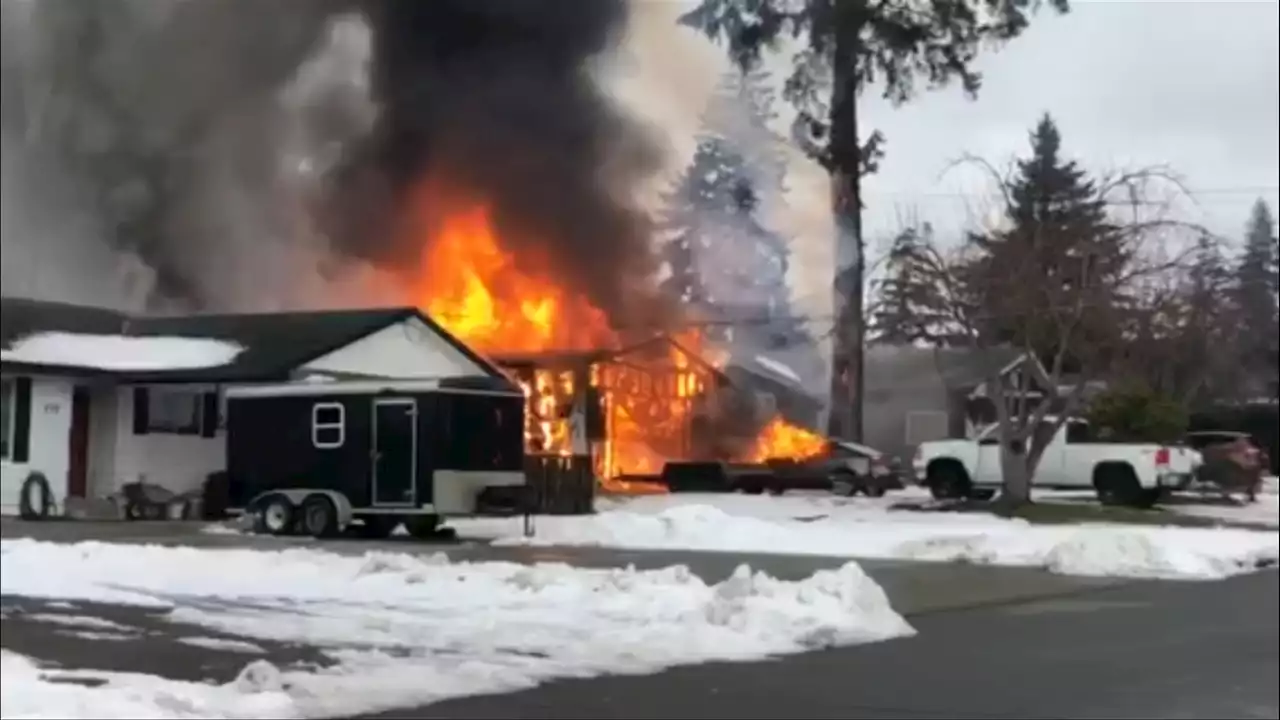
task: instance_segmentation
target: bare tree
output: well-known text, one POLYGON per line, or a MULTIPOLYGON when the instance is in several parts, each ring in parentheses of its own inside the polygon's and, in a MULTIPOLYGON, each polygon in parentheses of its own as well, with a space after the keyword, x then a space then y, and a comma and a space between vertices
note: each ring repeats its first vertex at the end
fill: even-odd
MULTIPOLYGON (((945 322, 936 332, 935 343, 968 348, 983 357, 988 395, 994 404, 999 435, 1003 483, 996 507, 1006 512, 1030 501, 1030 482, 1046 446, 1068 418, 1083 411, 1093 380, 1113 378, 1113 368, 1126 366, 1128 348, 1134 340, 1134 314, 1150 285, 1185 265, 1185 252, 1170 258, 1164 250, 1187 229, 1185 224, 1164 217, 1167 204, 1148 200, 1155 185, 1181 187, 1168 172, 1154 169, 1116 174, 1088 184, 1088 202, 1105 210, 1105 221, 1094 223, 1059 222, 1050 217, 1021 217, 1017 227, 991 232, 1000 241, 998 252, 972 240, 948 251, 933 243, 922 244, 916 268, 928 286, 932 302, 945 322), (998 358, 1007 357, 1011 348, 1027 359, 1019 373, 1002 374, 998 358)), ((1007 215, 1013 220, 1021 214, 1018 181, 999 174, 988 162, 968 157, 964 162, 982 167, 996 182, 1007 215)))

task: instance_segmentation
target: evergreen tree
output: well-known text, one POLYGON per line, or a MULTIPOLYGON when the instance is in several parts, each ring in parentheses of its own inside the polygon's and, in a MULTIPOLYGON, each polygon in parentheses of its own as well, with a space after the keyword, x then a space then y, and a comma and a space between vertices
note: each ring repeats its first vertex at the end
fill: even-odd
MULTIPOLYGON (((862 435, 864 250, 862 237, 860 177, 873 170, 881 139, 878 133, 866 134, 859 126, 856 99, 865 86, 878 83, 886 97, 900 103, 911 99, 919 80, 936 87, 958 78, 968 93, 977 93, 981 76, 971 67, 981 47, 1017 37, 1026 27, 1034 1, 935 0, 926 4, 901 0, 872 3, 858 0, 703 0, 682 21, 727 44, 730 56, 741 68, 756 68, 762 56, 786 40, 799 39, 804 45, 794 58, 783 96, 797 111, 792 134, 805 150, 831 174, 837 230, 833 291, 837 316, 833 347, 830 434, 858 440, 862 435)), ((1067 10, 1067 0, 1048 0, 1059 11, 1067 10)))
POLYGON ((870 321, 869 338, 872 343, 896 345, 938 339, 941 321, 937 291, 924 268, 926 261, 924 254, 932 242, 932 229, 927 223, 919 227, 908 227, 895 237, 886 261, 886 277, 874 285, 875 298, 870 321))
MULTIPOLYGON (((1030 349, 1049 366, 1064 348, 1063 328, 1070 323, 1079 343, 1088 345, 1089 334, 1105 334, 1118 320, 1116 312, 1126 300, 1115 291, 1117 277, 1130 261, 1130 253, 1119 240, 1117 229, 1107 216, 1106 203, 1097 186, 1077 164, 1061 157, 1061 136, 1052 118, 1045 114, 1031 134, 1031 156, 1019 162, 1009 189, 1006 229, 970 237, 979 254, 968 278, 990 342, 1008 342, 1030 349)), ((1066 362, 1079 360, 1068 355, 1066 362)))
POLYGON ((1175 327, 1176 331, 1169 354, 1174 360, 1164 365, 1172 370, 1174 376, 1165 388, 1166 393, 1182 400, 1190 407, 1223 395, 1234 381, 1236 358, 1231 350, 1236 344, 1235 336, 1238 325, 1232 317, 1233 309, 1222 300, 1230 295, 1231 274, 1219 243, 1209 235, 1202 235, 1198 240, 1181 290, 1175 327))
POLYGON ((663 222, 667 243, 662 251, 670 272, 663 285, 668 293, 699 308, 715 322, 708 334, 724 341, 734 340, 759 348, 782 349, 814 343, 792 306, 788 279, 790 240, 763 222, 765 198, 779 198, 784 190, 786 160, 780 138, 768 126, 776 114, 766 73, 727 72, 704 120, 704 127, 692 162, 675 188, 666 198, 667 208, 663 222))
POLYGON ((698 146, 693 159, 668 201, 664 224, 668 237, 662 252, 670 273, 663 281, 665 291, 724 323, 714 325, 709 335, 728 340, 734 324, 764 321, 770 316, 769 299, 759 308, 751 299, 785 297, 785 257, 761 248, 770 248, 770 233, 756 220, 757 194, 745 175, 745 159, 721 137, 705 136, 698 146), (741 316, 752 311, 755 317, 741 316))
POLYGON ((1275 219, 1268 205, 1261 199, 1254 205, 1247 229, 1244 250, 1235 269, 1233 295, 1240 322, 1241 338, 1240 347, 1241 361, 1249 382, 1248 393, 1256 394, 1273 392, 1277 369, 1277 327, 1280 320, 1277 305, 1280 301, 1280 273, 1277 269, 1278 255, 1275 219))

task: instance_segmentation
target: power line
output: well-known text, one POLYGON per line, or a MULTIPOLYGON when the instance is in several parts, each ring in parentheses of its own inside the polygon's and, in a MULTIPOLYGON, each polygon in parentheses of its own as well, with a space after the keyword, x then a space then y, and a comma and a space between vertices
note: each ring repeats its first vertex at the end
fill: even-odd
MULTIPOLYGON (((869 195, 881 195, 893 197, 906 197, 924 199, 980 199, 993 197, 993 194, 976 191, 969 192, 949 191, 924 191, 894 190, 880 191, 869 185, 865 192, 869 195)), ((1195 188, 1185 190, 1185 195, 1194 200, 1197 196, 1255 196, 1264 194, 1280 192, 1280 186, 1253 186, 1195 188)))

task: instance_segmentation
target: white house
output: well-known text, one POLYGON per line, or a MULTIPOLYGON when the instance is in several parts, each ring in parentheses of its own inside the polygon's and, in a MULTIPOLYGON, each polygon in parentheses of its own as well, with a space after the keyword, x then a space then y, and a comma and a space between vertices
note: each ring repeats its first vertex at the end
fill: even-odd
POLYGON ((68 498, 106 498, 129 483, 144 481, 179 493, 199 489, 210 474, 225 469, 222 388, 234 385, 362 377, 414 379, 489 375, 502 372, 414 308, 265 314, 133 317, 92 308, 2 297, 0 313, 0 513, 17 514, 24 485, 36 472, 46 478, 56 513, 63 512, 68 498))

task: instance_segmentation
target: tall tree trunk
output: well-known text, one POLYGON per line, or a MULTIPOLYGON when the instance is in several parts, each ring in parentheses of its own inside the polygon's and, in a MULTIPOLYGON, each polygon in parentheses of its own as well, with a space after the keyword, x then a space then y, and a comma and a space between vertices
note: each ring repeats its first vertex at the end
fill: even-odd
POLYGON ((859 30, 862 19, 860 3, 837 4, 841 28, 835 33, 832 99, 830 110, 830 167, 833 209, 836 227, 833 307, 834 323, 828 434, 848 440, 863 440, 864 361, 863 260, 860 183, 862 161, 857 112, 857 73, 859 30))
POLYGON ((1016 443, 1002 444, 1000 458, 1003 483, 997 503, 1002 511, 1011 512, 1031 502, 1031 493, 1032 465, 1025 446, 1018 447, 1016 443))

